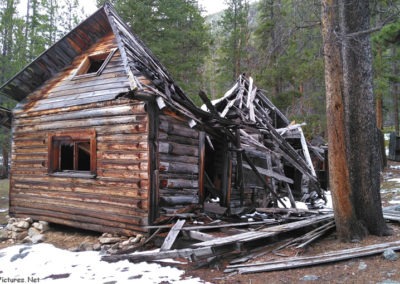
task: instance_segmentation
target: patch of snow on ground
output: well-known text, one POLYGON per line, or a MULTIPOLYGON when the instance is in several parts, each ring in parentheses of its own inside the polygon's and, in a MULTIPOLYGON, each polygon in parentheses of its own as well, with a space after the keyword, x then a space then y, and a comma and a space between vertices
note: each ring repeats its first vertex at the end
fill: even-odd
POLYGON ((332 199, 331 191, 327 191, 325 194, 326 199, 327 201, 325 207, 326 208, 333 208, 332 199))
POLYGON ((400 183, 400 178, 391 178, 393 179, 389 179, 388 182, 395 182, 400 183))
POLYGON ((98 252, 91 251, 85 252, 72 252, 56 248, 50 244, 40 244, 36 245, 20 245, 10 247, 0 250, 0 283, 46 283, 52 282, 61 283, 130 283, 136 282, 139 283, 159 283, 164 281, 167 283, 205 283, 200 278, 191 278, 181 279, 184 273, 184 271, 171 267, 164 267, 154 263, 131 263, 126 260, 113 263, 104 262, 100 260, 101 256, 98 252), (22 279, 21 281, 16 280, 12 281, 12 279, 22 279))
POLYGON ((400 169, 400 165, 390 165, 390 169, 394 169, 399 170, 400 169))

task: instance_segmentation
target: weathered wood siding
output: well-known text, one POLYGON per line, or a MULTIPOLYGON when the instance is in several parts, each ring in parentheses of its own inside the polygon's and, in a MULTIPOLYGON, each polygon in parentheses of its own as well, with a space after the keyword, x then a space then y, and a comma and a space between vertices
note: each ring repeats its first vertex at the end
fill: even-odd
POLYGON ((195 204, 199 202, 198 196, 199 184, 199 131, 190 128, 186 120, 167 114, 160 113, 158 140, 159 164, 160 204, 162 212, 167 212, 178 209, 189 204, 195 204))
POLYGON ((148 118, 144 103, 126 98, 115 98, 120 94, 129 92, 129 85, 118 50, 100 76, 71 80, 71 76, 87 54, 116 47, 114 36, 110 34, 92 47, 84 54, 76 58, 71 66, 48 81, 37 91, 28 96, 26 102, 20 104, 14 111, 10 206, 10 214, 17 216, 30 216, 37 219, 93 230, 130 234, 134 231, 143 231, 143 225, 147 225, 149 204, 148 199, 149 182, 148 165, 148 118), (97 176, 93 178, 57 177, 48 174, 48 134, 72 130, 95 130, 97 146, 97 176))

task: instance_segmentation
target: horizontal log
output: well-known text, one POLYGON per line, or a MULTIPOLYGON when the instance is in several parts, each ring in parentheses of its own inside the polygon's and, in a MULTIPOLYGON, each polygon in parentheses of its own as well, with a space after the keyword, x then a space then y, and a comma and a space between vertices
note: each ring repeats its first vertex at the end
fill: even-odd
POLYGON ((47 145, 47 137, 38 137, 40 138, 35 137, 27 140, 18 140, 15 136, 13 139, 13 143, 12 147, 14 147, 17 149, 26 147, 27 148, 32 148, 39 147, 37 148, 43 147, 47 145))
POLYGON ((33 112, 36 111, 45 111, 45 110, 65 108, 77 106, 90 104, 95 102, 106 101, 115 99, 118 95, 122 93, 126 93, 130 91, 130 87, 129 84, 119 86, 115 86, 115 88, 99 91, 94 92, 94 94, 89 93, 79 94, 80 98, 65 100, 57 101, 53 102, 45 100, 41 100, 39 104, 28 110, 33 112))
POLYGON ((198 139, 199 135, 198 131, 193 129, 189 128, 189 126, 186 127, 178 124, 179 123, 174 123, 163 120, 160 121, 159 129, 164 132, 168 134, 171 134, 179 136, 191 138, 198 139))
POLYGON ((14 124, 15 126, 24 125, 33 125, 60 121, 81 119, 96 118, 103 117, 118 116, 141 115, 146 115, 143 105, 136 105, 132 106, 128 105, 118 105, 114 106, 108 106, 100 108, 87 109, 69 112, 42 116, 30 118, 20 118, 15 120, 14 124))
POLYGON ((18 193, 10 192, 10 198, 11 204, 23 207, 31 207, 30 203, 38 204, 56 207, 61 206, 68 208, 72 211, 78 212, 82 209, 86 209, 94 211, 100 211, 105 214, 116 214, 130 216, 134 216, 139 212, 143 212, 148 209, 148 201, 145 199, 133 199, 127 198, 126 202, 123 203, 119 202, 104 201, 100 199, 93 199, 81 196, 70 196, 67 198, 57 198, 57 196, 53 196, 47 192, 41 192, 35 193, 31 191, 24 193, 18 193))
POLYGON ((193 204, 199 203, 199 201, 198 196, 185 196, 180 195, 182 196, 161 196, 160 199, 161 201, 161 205, 170 205, 168 206, 193 204))
MULTIPOLYGON (((47 92, 46 93, 46 98, 41 98, 40 96, 41 90, 39 90, 38 95, 34 94, 31 98, 32 98, 28 103, 41 100, 41 104, 46 104, 55 103, 63 101, 78 100, 85 97, 93 95, 99 92, 104 93, 108 90, 127 87, 129 86, 126 74, 125 76, 117 77, 106 78, 98 77, 97 78, 93 77, 86 79, 87 81, 85 83, 85 79, 75 80, 68 80, 68 84, 62 84, 62 87, 55 88, 47 92), (68 89, 72 91, 60 93, 62 94, 58 95, 57 91, 65 91, 68 89)), ((129 91, 128 88, 125 92, 129 91)))
POLYGON ((108 117, 94 118, 80 119, 50 122, 32 125, 25 125, 15 126, 14 130, 18 133, 29 133, 38 131, 61 130, 66 130, 72 128, 89 128, 105 126, 112 125, 129 124, 138 125, 142 123, 146 124, 147 118, 145 115, 130 115, 128 116, 120 116, 108 117))
POLYGON ((27 110, 22 108, 18 108, 18 107, 13 110, 13 114, 15 119, 24 118, 31 118, 39 116, 58 115, 62 115, 60 114, 67 113, 88 109, 102 108, 104 107, 122 105, 131 104, 133 107, 137 105, 143 104, 143 102, 126 98, 119 98, 118 100, 104 101, 97 101, 84 105, 71 106, 65 107, 61 107, 57 109, 50 109, 46 110, 38 111, 27 110))
POLYGON ((49 98, 55 99, 56 98, 64 98, 76 95, 77 94, 94 92, 100 90, 105 90, 108 88, 112 88, 117 83, 121 84, 127 82, 127 76, 122 64, 113 67, 115 73, 103 73, 100 80, 94 80, 94 78, 80 79, 71 81, 71 84, 62 84, 52 89, 47 93, 49 98))
POLYGON ((169 134, 163 132, 159 132, 158 139, 162 142, 173 142, 178 144, 189 145, 199 145, 199 140, 182 136, 175 135, 169 134))
POLYGON ((11 159, 14 161, 29 161, 34 159, 35 160, 46 161, 47 159, 47 152, 46 154, 42 153, 37 153, 23 154, 15 153, 11 155, 11 159))
POLYGON ((12 175, 11 180, 16 182, 28 184, 43 184, 43 183, 52 185, 53 184, 59 184, 72 185, 76 186, 78 183, 81 187, 92 183, 93 189, 96 186, 104 186, 116 188, 121 187, 131 187, 132 189, 139 188, 143 189, 147 189, 149 185, 149 181, 144 179, 140 179, 124 178, 125 179, 117 178, 98 177, 95 179, 80 178, 62 177, 45 176, 29 175, 12 175))
POLYGON ((98 143, 98 150, 105 151, 111 150, 124 151, 129 151, 144 150, 148 150, 148 142, 124 141, 126 142, 124 143, 120 143, 116 141, 114 144, 108 143, 98 143))
POLYGON ((185 145, 174 143, 160 142, 159 145, 159 152, 161 153, 179 155, 185 155, 197 157, 199 153, 199 147, 197 146, 185 145))
POLYGON ((148 179, 149 177, 148 172, 146 171, 138 171, 124 170, 118 169, 120 170, 114 169, 98 169, 97 172, 97 176, 102 177, 124 178, 143 179, 148 179))
POLYGON ((60 199, 83 202, 94 203, 98 203, 101 205, 119 206, 129 208, 135 207, 132 205, 144 200, 146 200, 146 196, 121 196, 111 194, 113 190, 109 190, 109 194, 101 194, 97 191, 87 192, 65 191, 60 191, 44 189, 36 189, 22 188, 14 187, 12 193, 14 198, 21 198, 17 195, 22 195, 28 198, 31 196, 37 196, 41 198, 60 199))
POLYGON ((13 175, 35 175, 42 176, 47 174, 48 172, 47 168, 41 167, 20 167, 16 167, 11 170, 13 175))
POLYGON ((126 199, 132 198, 145 199, 147 198, 147 190, 140 189, 138 186, 129 186, 129 184, 125 184, 124 187, 119 186, 118 189, 110 185, 109 187, 105 186, 96 186, 68 184, 44 183, 40 184, 36 183, 22 183, 18 181, 13 180, 13 191, 17 192, 22 191, 26 192, 33 191, 35 192, 46 191, 54 192, 58 194, 60 193, 89 194, 97 194, 103 196, 109 196, 109 198, 118 197, 122 197, 126 199))
POLYGON ((176 162, 164 162, 162 161, 161 160, 159 170, 160 168, 160 172, 164 172, 181 173, 193 173, 197 174, 199 170, 199 168, 197 164, 182 163, 176 162))
POLYGON ((128 142, 134 141, 139 143, 140 142, 147 142, 148 140, 148 135, 146 134, 117 134, 107 135, 103 133, 101 134, 97 133, 97 137, 96 137, 98 144, 98 145, 102 143, 113 143, 117 142, 122 143, 126 141, 130 141, 128 142))
POLYGON ((147 128, 148 130, 147 124, 142 123, 144 124, 138 124, 130 125, 132 124, 126 125, 116 125, 108 126, 110 125, 100 127, 96 127, 96 134, 98 135, 102 135, 123 134, 136 134, 140 133, 144 134, 147 133, 147 128))
POLYGON ((122 214, 114 212, 105 212, 97 209, 81 208, 78 209, 73 207, 63 205, 53 206, 51 204, 41 203, 26 202, 19 200, 11 200, 10 210, 15 208, 26 209, 26 210, 33 209, 41 210, 44 212, 48 212, 48 214, 68 214, 71 216, 69 218, 73 220, 80 215, 80 218, 94 218, 103 220, 109 222, 120 222, 123 224, 131 224, 138 225, 140 221, 144 216, 147 216, 147 212, 138 210, 133 214, 122 214))
POLYGON ((72 218, 69 214, 65 214, 57 212, 51 212, 44 210, 39 209, 35 209, 19 208, 17 207, 12 209, 16 217, 30 217, 35 220, 40 220, 47 221, 53 223, 65 225, 83 229, 95 231, 100 232, 112 232, 124 235, 134 235, 134 232, 143 232, 145 231, 142 226, 145 222, 146 218, 142 217, 135 222, 137 224, 124 224, 116 222, 109 222, 96 218, 92 218, 76 216, 72 218))
POLYGON ((125 160, 140 161, 144 161, 144 162, 148 161, 148 152, 137 152, 133 153, 127 152, 116 152, 108 151, 106 152, 99 152, 98 155, 98 159, 118 159, 125 160))
POLYGON ((172 155, 161 153, 159 153, 159 158, 160 162, 181 162, 191 164, 197 164, 199 159, 198 157, 188 156, 180 156, 172 155))
POLYGON ((22 154, 46 154, 48 151, 48 145, 46 144, 47 145, 35 146, 26 146, 20 147, 16 146, 12 147, 12 151, 15 153, 22 154))
POLYGON ((163 188, 197 188, 198 186, 198 180, 193 180, 175 179, 163 179, 161 180, 160 181, 160 186, 163 188))
POLYGON ((137 171, 139 170, 143 172, 148 170, 148 163, 146 162, 133 162, 129 160, 99 160, 97 161, 98 165, 98 169, 99 168, 106 170, 122 170, 137 171))

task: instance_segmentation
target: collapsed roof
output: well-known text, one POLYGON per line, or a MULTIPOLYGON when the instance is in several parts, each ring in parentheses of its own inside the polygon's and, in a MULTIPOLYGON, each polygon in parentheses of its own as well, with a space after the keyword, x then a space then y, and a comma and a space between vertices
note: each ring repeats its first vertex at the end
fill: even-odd
POLYGON ((274 105, 265 95, 265 92, 254 85, 253 79, 240 75, 233 87, 221 98, 210 102, 206 97, 202 96, 205 102, 201 109, 209 112, 210 117, 202 120, 210 127, 218 129, 222 127, 228 141, 236 169, 236 182, 233 187, 237 186, 241 196, 239 203, 243 204, 243 193, 246 189, 240 187, 254 187, 255 183, 246 178, 244 171, 250 170, 256 175, 251 179, 258 178, 259 185, 265 189, 275 204, 283 202, 278 199, 286 196, 290 199, 291 205, 295 206, 294 194, 298 200, 306 200, 311 195, 315 198, 324 198, 324 193, 319 184, 313 165, 305 138, 300 125, 291 125, 289 121, 274 105), (297 176, 301 176, 300 181, 297 176))

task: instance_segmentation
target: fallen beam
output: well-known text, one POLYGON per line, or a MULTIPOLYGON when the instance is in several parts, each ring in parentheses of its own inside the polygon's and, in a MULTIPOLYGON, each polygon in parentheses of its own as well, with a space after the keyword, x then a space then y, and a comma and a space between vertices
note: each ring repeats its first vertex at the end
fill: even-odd
POLYGON ((128 260, 132 262, 137 262, 157 260, 169 258, 176 258, 181 257, 185 258, 200 257, 208 257, 214 255, 212 248, 208 247, 203 248, 193 249, 188 248, 164 251, 151 251, 137 252, 132 254, 118 255, 112 255, 104 256, 100 259, 103 261, 110 262, 115 262, 123 260, 128 260))
POLYGON ((178 235, 185 222, 185 220, 178 220, 175 224, 171 229, 166 238, 163 244, 160 249, 160 251, 163 251, 170 250, 178 235))
POLYGON ((197 247, 219 246, 226 245, 234 243, 243 243, 274 236, 282 233, 302 228, 311 225, 333 220, 333 213, 325 215, 314 217, 299 221, 286 224, 274 226, 263 229, 259 231, 247 232, 239 234, 232 236, 216 238, 214 240, 198 243, 192 246, 197 247))
POLYGON ((296 268, 317 265, 362 257, 374 255, 382 253, 387 249, 400 250, 400 241, 392 242, 348 249, 330 252, 318 255, 306 257, 302 257, 284 258, 283 260, 268 262, 254 264, 240 265, 231 265, 226 268, 224 272, 231 272, 236 271, 241 274, 245 274, 263 272, 291 269, 296 268))

